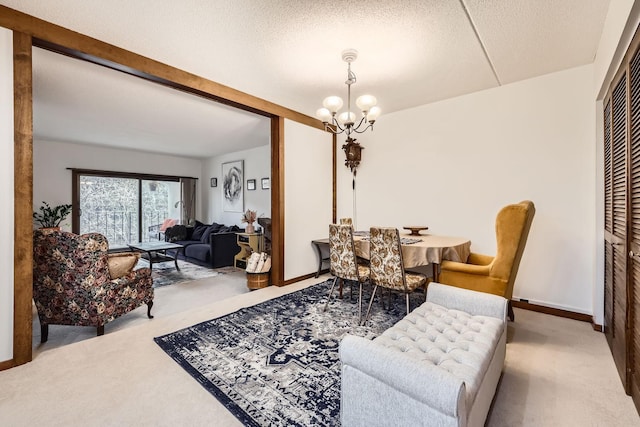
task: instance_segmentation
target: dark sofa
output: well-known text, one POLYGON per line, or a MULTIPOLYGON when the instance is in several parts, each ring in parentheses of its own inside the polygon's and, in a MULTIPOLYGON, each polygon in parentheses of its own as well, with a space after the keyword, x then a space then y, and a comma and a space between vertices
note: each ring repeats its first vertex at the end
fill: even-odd
POLYGON ((179 244, 184 245, 184 251, 179 251, 177 258, 200 265, 216 268, 234 265, 234 256, 239 253, 240 248, 237 244, 237 238, 236 233, 244 231, 236 226, 226 226, 216 223, 210 224, 204 224, 197 221, 194 227, 178 225, 167 229, 165 233, 165 240, 179 244))

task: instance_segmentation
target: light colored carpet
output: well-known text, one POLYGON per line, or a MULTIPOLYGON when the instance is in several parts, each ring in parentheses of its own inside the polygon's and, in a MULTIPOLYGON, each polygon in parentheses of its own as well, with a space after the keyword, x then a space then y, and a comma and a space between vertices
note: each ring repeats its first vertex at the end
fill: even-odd
MULTIPOLYGON (((325 280, 328 275, 280 288, 270 287, 247 293, 245 281, 222 275, 211 279, 217 282, 196 291, 175 292, 170 295, 158 292, 175 286, 158 288, 156 319, 147 320, 143 309, 124 316, 122 325, 107 325, 105 336, 91 336, 68 345, 37 350, 33 362, 0 373, 0 426, 176 426, 231 426, 240 424, 224 407, 154 343, 153 338, 325 280), (236 289, 240 280, 244 289, 236 289)), ((589 324, 537 313, 516 309, 516 322, 509 324, 509 339, 505 369, 487 426, 638 426, 640 419, 630 398, 624 393, 603 334, 594 332, 589 324)), ((56 340, 52 327, 49 340, 56 340)))

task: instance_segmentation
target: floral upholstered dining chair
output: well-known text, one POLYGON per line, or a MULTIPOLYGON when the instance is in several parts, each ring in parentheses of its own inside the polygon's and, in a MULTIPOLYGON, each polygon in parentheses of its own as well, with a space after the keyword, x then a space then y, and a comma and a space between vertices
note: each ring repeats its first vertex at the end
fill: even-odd
POLYGON ((424 288, 426 299, 426 289, 428 282, 427 278, 424 274, 405 272, 404 268, 399 231, 395 228, 370 227, 370 278, 374 288, 370 302, 366 314, 364 324, 368 320, 377 289, 381 287, 394 291, 404 293, 406 297, 406 303, 407 315, 410 311, 409 294, 422 287, 424 288))
POLYGON ((340 290, 345 279, 359 284, 358 317, 358 324, 360 323, 362 315, 362 310, 361 305, 362 301, 363 283, 369 280, 369 267, 357 263, 354 241, 353 240, 353 230, 351 225, 345 225, 329 224, 330 273, 335 276, 326 302, 323 311, 325 311, 329 303, 336 284, 340 280, 340 290))
POLYGON ((343 225, 348 225, 352 227, 353 227, 353 222, 352 218, 346 217, 344 218, 340 218, 340 224, 343 225))
POLYGON ((50 324, 60 325, 93 326, 97 328, 97 335, 103 335, 105 324, 143 304, 148 304, 147 316, 152 319, 151 310, 154 296, 153 283, 150 268, 132 269, 137 261, 137 254, 116 254, 112 258, 107 254, 108 242, 105 236, 95 233, 80 235, 67 232, 51 230, 35 230, 33 245, 33 296, 37 309, 41 327, 41 342, 46 342, 48 338, 48 328, 50 324))

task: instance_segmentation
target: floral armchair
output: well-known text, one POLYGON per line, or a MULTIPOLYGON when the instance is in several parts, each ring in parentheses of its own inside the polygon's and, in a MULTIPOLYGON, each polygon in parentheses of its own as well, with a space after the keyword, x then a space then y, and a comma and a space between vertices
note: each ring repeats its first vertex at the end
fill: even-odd
POLYGON ((97 335, 103 335, 105 324, 145 303, 148 305, 147 316, 152 319, 151 311, 154 295, 150 268, 144 268, 123 272, 121 277, 112 277, 108 253, 108 242, 105 236, 95 233, 81 235, 53 230, 34 230, 33 295, 41 326, 41 342, 47 342, 49 324, 97 327, 97 335))

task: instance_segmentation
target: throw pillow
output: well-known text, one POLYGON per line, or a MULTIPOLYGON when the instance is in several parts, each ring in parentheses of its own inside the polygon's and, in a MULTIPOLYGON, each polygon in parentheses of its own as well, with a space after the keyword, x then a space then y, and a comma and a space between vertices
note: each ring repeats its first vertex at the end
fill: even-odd
POLYGON ((183 225, 175 225, 175 226, 168 228, 165 233, 165 240, 169 242, 173 242, 185 240, 187 236, 187 227, 183 225))
POLYGON ((207 227, 203 234, 202 235, 201 239, 200 239, 202 243, 208 243, 209 241, 210 233, 211 235, 214 226, 212 225, 208 227, 207 227))
POLYGON ((128 275, 133 269, 137 263, 141 254, 134 252, 132 253, 120 253, 108 254, 108 259, 107 259, 110 276, 111 279, 116 279, 128 275))
POLYGON ((219 233, 222 228, 224 228, 225 227, 221 224, 213 223, 212 225, 208 227, 206 231, 202 234, 201 242, 206 243, 210 242, 209 241, 210 235, 213 234, 219 233))
POLYGON ((163 223, 161 225, 159 229, 159 231, 165 231, 170 227, 174 227, 172 226, 176 225, 177 221, 176 219, 165 219, 163 223))
POLYGON ((207 225, 202 225, 194 227, 193 233, 191 237, 191 240, 201 240, 202 236, 209 226, 207 225))

